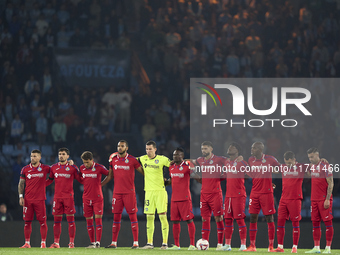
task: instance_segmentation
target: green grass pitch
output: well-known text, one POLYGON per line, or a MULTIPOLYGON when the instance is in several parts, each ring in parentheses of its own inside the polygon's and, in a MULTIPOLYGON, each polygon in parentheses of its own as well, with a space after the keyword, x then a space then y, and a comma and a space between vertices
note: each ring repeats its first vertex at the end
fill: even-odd
MULTIPOLYGON (((107 249, 103 248, 97 249, 87 249, 83 248, 67 249, 69 248, 51 249, 47 249, 33 248, 29 249, 9 248, 0 248, 0 255, 10 255, 14 254, 23 255, 31 255, 48 254, 55 255, 59 254, 82 255, 86 254, 101 255, 109 254, 120 255, 129 255, 131 254, 136 255, 140 255, 159 254, 164 253, 164 255, 190 255, 199 253, 214 254, 228 253, 229 254, 246 254, 237 250, 239 249, 234 247, 232 251, 216 251, 214 247, 212 247, 206 251, 188 251, 186 247, 182 247, 180 251, 173 251, 161 250, 156 247, 152 250, 133 250, 129 248, 125 247, 114 249, 107 249)), ((252 252, 249 254, 264 255, 264 254, 268 255, 267 249, 263 249, 259 248, 256 252, 252 252)), ((332 254, 336 255, 340 255, 340 250, 332 250, 332 254)), ((309 249, 298 249, 298 253, 302 254, 309 249)), ((284 253, 291 253, 291 248, 286 248, 284 253)))

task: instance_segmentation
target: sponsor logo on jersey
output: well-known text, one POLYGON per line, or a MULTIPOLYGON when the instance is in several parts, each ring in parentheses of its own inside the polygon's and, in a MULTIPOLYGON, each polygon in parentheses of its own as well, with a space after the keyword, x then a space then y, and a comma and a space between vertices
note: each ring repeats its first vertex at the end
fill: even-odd
POLYGON ((182 178, 184 177, 184 174, 182 173, 171 173, 171 178, 177 177, 182 178))
POLYGON ((27 177, 29 179, 36 177, 42 178, 43 176, 44 178, 44 174, 42 173, 38 173, 40 174, 28 174, 27 177))
POLYGON ((148 168, 146 167, 153 168, 159 168, 159 165, 150 165, 149 163, 149 166, 146 162, 144 165, 144 168, 148 168))
POLYGON ((321 175, 317 172, 312 172, 311 175, 313 177, 319 177, 321 175))
POLYGON ((72 176, 70 174, 58 173, 60 174, 56 173, 55 174, 55 178, 62 177, 66 178, 70 178, 72 176))
POLYGON ((82 176, 84 178, 97 178, 97 174, 87 174, 83 173, 82 176))
POLYGON ((115 165, 114 168, 115 170, 119 169, 128 170, 131 168, 129 166, 115 165))

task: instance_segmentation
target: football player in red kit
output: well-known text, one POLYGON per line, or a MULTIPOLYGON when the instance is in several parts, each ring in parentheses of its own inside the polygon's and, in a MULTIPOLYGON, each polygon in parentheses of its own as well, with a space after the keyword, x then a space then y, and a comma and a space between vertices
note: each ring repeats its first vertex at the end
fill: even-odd
POLYGON ((101 185, 103 186, 109 182, 114 177, 114 187, 112 201, 112 213, 114 213, 112 231, 112 243, 105 248, 116 248, 118 236, 121 224, 121 219, 124 206, 129 216, 134 240, 132 248, 134 249, 139 247, 138 238, 138 234, 137 205, 134 180, 135 180, 135 170, 144 175, 143 169, 138 160, 127 152, 128 148, 128 142, 124 140, 118 141, 117 149, 118 153, 110 156, 109 160, 110 166, 109 171, 109 175, 102 181, 101 185))
POLYGON ((93 155, 90 151, 85 151, 81 156, 83 163, 80 167, 80 172, 82 177, 82 181, 84 185, 83 200, 83 204, 84 216, 86 219, 87 224, 87 228, 91 243, 87 248, 100 248, 100 242, 102 234, 102 226, 103 204, 103 196, 101 183, 101 179, 102 175, 108 175, 108 170, 104 166, 94 162, 93 159, 93 155), (95 214, 96 232, 96 239, 95 236, 94 227, 93 222, 93 213, 95 214))
POLYGON ((46 209, 45 205, 46 195, 46 188, 45 184, 47 175, 50 173, 50 167, 41 163, 40 164, 41 156, 41 151, 37 150, 32 150, 30 158, 31 158, 31 163, 28 165, 22 168, 20 178, 19 185, 18 183, 19 202, 20 206, 23 206, 23 218, 25 222, 24 230, 25 240, 25 244, 21 248, 31 248, 30 243, 30 237, 32 230, 31 224, 32 224, 35 211, 36 215, 36 219, 40 222, 41 244, 41 248, 46 248, 47 225, 46 224, 46 209))

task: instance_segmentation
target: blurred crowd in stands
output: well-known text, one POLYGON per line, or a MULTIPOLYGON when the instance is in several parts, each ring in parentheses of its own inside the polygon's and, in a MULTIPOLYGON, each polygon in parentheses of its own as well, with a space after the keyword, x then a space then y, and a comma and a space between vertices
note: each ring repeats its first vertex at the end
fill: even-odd
MULTIPOLYGON (((11 186, 14 190, 22 166, 27 163, 30 145, 51 146, 52 156, 44 158, 48 164, 57 162, 56 148, 67 146, 71 151, 71 156, 78 157, 85 148, 95 152, 97 162, 107 165, 107 156, 115 150, 118 134, 138 133, 140 138, 133 151, 137 156, 144 153, 144 143, 151 138, 158 143, 158 153, 171 157, 174 147, 183 146, 189 156, 190 144, 189 86, 191 77, 328 77, 340 77, 340 0, 170 0, 166 1, 152 0, 8 0, 3 2, 0 24, 0 69, 1 78, 0 105, 0 145, 14 145, 11 161, 13 165, 13 182, 11 186), (119 90, 114 87, 90 89, 78 84, 64 84, 57 78, 58 74, 54 61, 53 50, 57 47, 62 48, 73 47, 97 49, 121 49, 132 50, 138 53, 148 72, 151 84, 144 92, 135 90, 128 84, 119 90)), ((267 153, 276 156, 281 160, 287 142, 301 145, 306 141, 315 138, 315 146, 325 153, 321 155, 334 161, 338 156, 335 149, 340 141, 340 86, 334 86, 331 91, 319 88, 317 111, 320 115, 319 122, 312 123, 313 127, 294 134, 279 134, 280 130, 273 130, 269 138, 266 130, 258 130, 256 136, 268 145, 267 153), (322 95, 332 92, 332 101, 324 101, 322 95), (322 111, 330 108, 330 112, 322 111)), ((239 142, 248 149, 248 141, 255 139, 244 134, 239 142)), ((291 147, 298 154, 304 154, 307 148, 301 147, 291 147)), ((340 190, 337 184, 335 192, 340 190)))

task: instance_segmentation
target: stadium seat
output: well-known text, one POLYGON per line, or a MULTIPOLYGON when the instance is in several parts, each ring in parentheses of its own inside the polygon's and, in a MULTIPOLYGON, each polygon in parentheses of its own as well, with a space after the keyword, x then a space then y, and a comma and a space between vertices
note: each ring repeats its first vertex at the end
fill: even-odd
POLYGON ((40 146, 36 144, 28 144, 27 146, 29 154, 31 153, 31 151, 36 149, 40 150, 40 146))
POLYGON ((2 144, 2 153, 5 155, 10 155, 8 156, 12 155, 12 154, 14 150, 14 149, 13 145, 8 144, 4 144, 3 146, 2 144))
POLYGON ((340 208, 340 197, 333 197, 333 208, 340 208))
POLYGON ((43 145, 41 148, 42 154, 47 157, 48 156, 54 155, 53 154, 53 149, 51 145, 43 145))

